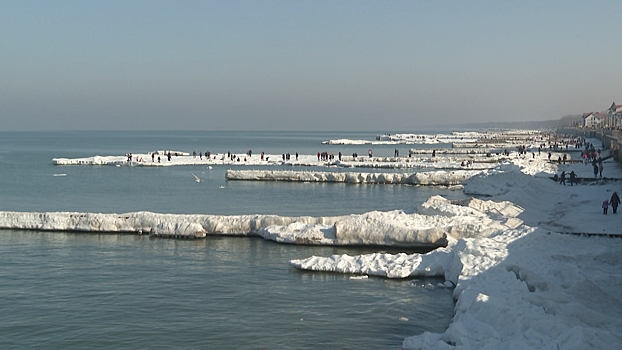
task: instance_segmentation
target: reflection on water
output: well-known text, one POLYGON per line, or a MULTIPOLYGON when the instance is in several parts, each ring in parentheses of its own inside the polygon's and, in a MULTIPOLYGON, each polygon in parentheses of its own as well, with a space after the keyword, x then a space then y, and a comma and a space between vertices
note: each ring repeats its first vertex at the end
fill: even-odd
MULTIPOLYGON (((299 271, 289 266, 289 260, 313 255, 360 254, 361 249, 282 245, 256 238, 217 237, 200 240, 156 239, 131 235, 93 234, 2 230, 0 236, 0 280, 6 281, 0 300, 0 343, 8 347, 34 347, 43 343, 52 348, 127 347, 271 348, 399 348, 404 337, 427 331, 441 332, 446 328, 452 315, 453 303, 450 289, 430 291, 416 286, 411 279, 395 280, 373 277, 363 280, 351 280, 348 275, 299 271)), ((436 284, 441 279, 425 279, 436 284)))
MULTIPOLYGON (((447 327, 453 312, 453 302, 450 290, 429 291, 418 287, 419 283, 437 283, 437 279, 423 279, 415 285, 411 279, 395 280, 373 277, 363 280, 351 280, 349 275, 298 271, 290 266, 288 261, 318 255, 375 253, 375 247, 319 247, 282 245, 256 238, 212 237, 202 240, 154 239, 146 236, 0 230, 0 344, 5 348, 91 348, 349 348, 400 348, 404 337, 428 331, 441 332, 447 327)), ((323 140, 341 138, 362 139, 375 137, 364 133, 192 132, 30 132, 0 133, 0 210, 33 212, 62 211, 117 213, 140 211, 187 214, 259 214, 327 216, 416 207, 431 196, 439 194, 451 199, 463 197, 462 193, 439 188, 391 185, 313 184, 262 182, 226 182, 224 175, 227 167, 182 166, 165 168, 94 166, 53 166, 52 157, 73 158, 143 152, 162 149, 242 153, 251 148, 254 152, 315 154, 320 151, 366 154, 369 145, 330 146, 319 143, 323 140), (200 174, 204 181, 196 184, 190 173, 200 174)), ((390 156, 398 145, 373 146, 375 154, 390 156)))

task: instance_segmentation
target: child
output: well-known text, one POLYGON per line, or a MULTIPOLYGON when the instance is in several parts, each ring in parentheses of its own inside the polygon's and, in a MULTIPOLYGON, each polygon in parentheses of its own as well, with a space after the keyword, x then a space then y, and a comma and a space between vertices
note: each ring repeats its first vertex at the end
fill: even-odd
POLYGON ((604 200, 602 204, 603 212, 604 215, 608 215, 607 214, 609 203, 608 199, 604 200))

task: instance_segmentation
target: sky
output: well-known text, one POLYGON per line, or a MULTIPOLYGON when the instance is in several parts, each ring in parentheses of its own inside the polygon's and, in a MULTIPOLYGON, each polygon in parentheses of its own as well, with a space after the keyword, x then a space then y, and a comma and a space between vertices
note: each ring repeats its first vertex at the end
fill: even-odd
POLYGON ((424 126, 497 121, 532 121, 558 119, 566 115, 605 110, 614 102, 622 104, 622 44, 622 1, 348 1, 182 1, 137 0, 75 1, 0 1, 0 131, 25 130, 257 130, 415 131, 424 126))

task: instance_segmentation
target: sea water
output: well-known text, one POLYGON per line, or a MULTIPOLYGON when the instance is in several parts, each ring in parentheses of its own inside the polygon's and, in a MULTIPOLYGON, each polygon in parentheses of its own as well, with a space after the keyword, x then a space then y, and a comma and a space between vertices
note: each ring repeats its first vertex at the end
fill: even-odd
MULTIPOLYGON (((453 312, 452 292, 446 289, 428 290, 420 287, 443 279, 388 280, 384 278, 352 279, 350 275, 298 271, 289 266, 288 261, 314 255, 353 254, 398 250, 358 247, 345 248, 284 245, 255 238, 209 237, 203 240, 156 239, 131 235, 1 230, 0 243, 0 344, 9 348, 39 347, 52 348, 147 348, 399 348, 404 337, 428 331, 441 332, 447 327, 453 312)), ((251 148, 253 152, 314 154, 322 151, 365 154, 370 147, 377 156, 391 156, 396 147, 404 155, 412 145, 323 145, 322 140, 342 138, 373 140, 374 135, 362 133, 272 132, 8 132, 0 133, 0 211, 66 211, 119 213, 135 211, 188 214, 263 214, 327 216, 416 207, 431 195, 440 194, 449 198, 463 198, 461 193, 440 188, 391 185, 358 185, 352 184, 225 181, 225 166, 132 167, 99 166, 54 166, 52 157, 74 158, 167 150, 243 154, 251 148), (204 181, 196 184, 190 173, 198 174, 204 181)), ((297 170, 291 166, 271 168, 297 170)))

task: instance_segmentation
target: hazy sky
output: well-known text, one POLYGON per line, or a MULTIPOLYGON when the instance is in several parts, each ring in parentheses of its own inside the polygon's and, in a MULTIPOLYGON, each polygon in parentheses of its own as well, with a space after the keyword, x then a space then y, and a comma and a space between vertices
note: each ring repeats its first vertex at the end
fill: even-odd
POLYGON ((622 1, 281 1, 130 1, 54 1, 0 1, 0 130, 302 130, 415 130, 421 125, 474 122, 558 119, 566 115, 607 109, 613 101, 622 102, 622 1))

